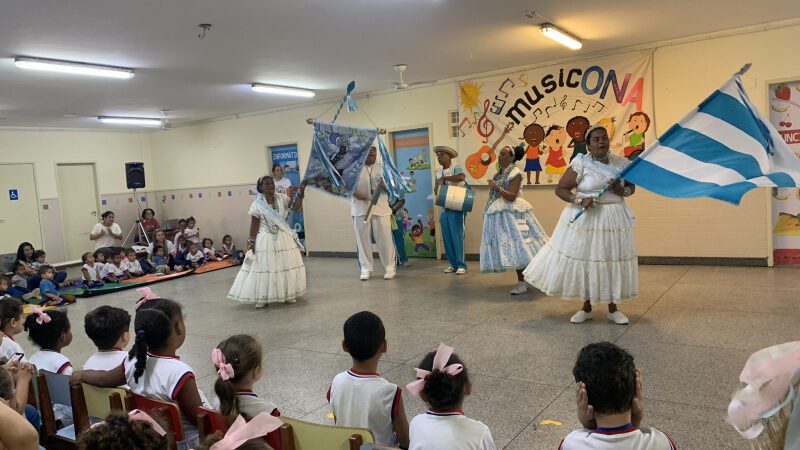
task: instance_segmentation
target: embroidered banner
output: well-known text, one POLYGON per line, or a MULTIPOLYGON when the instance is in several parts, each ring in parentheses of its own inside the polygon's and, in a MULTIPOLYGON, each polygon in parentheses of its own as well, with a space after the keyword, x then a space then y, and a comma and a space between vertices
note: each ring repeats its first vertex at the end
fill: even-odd
POLYGON ((655 141, 652 108, 652 57, 650 52, 634 52, 616 56, 541 67, 508 74, 463 81, 459 85, 460 122, 459 127, 459 153, 463 160, 468 183, 485 184, 497 171, 497 155, 504 146, 524 145, 526 152, 523 162, 528 184, 556 185, 574 154, 587 152, 583 134, 590 125, 598 123, 606 127, 612 143, 611 152, 633 159, 647 144, 655 141))
POLYGON ((310 157, 303 183, 309 186, 318 188, 333 195, 350 198, 358 181, 359 174, 363 167, 370 148, 374 145, 378 130, 353 127, 317 122, 314 126, 314 135, 310 157))

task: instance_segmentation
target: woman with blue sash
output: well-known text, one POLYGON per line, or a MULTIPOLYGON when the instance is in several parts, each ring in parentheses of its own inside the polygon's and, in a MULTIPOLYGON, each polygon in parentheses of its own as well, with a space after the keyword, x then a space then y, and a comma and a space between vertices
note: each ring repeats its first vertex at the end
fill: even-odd
MULTIPOLYGON (((306 292, 306 275, 301 253, 302 247, 295 232, 286 221, 289 211, 290 198, 284 194, 275 192, 274 179, 268 175, 258 179, 257 188, 259 194, 250 207, 251 225, 244 261, 227 297, 243 303, 250 303, 259 308, 271 303, 285 302, 292 303, 306 292)), ((297 211, 301 206, 305 189, 301 188, 299 199, 292 208, 297 211)))

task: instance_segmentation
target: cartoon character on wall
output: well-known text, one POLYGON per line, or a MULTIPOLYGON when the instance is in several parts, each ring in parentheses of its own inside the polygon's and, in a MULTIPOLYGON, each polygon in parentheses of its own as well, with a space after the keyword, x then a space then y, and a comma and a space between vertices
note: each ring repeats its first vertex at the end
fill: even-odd
POLYGON ((567 133, 570 137, 572 139, 568 147, 573 149, 572 154, 570 157, 570 162, 579 154, 587 154, 587 146, 585 140, 585 133, 590 126, 589 119, 583 116, 575 116, 568 121, 566 127, 567 133))
POLYGON ((427 225, 430 231, 430 235, 432 239, 432 241, 435 236, 436 228, 435 229, 435 224, 434 213, 433 209, 428 209, 427 212, 427 225))
POLYGON ((417 181, 415 178, 415 174, 413 170, 409 173, 408 183, 410 188, 411 188, 410 192, 413 193, 417 192, 416 187, 415 188, 417 181))
POLYGON ((535 172, 535 184, 541 184, 539 179, 542 169, 540 157, 543 153, 539 147, 544 138, 545 134, 543 127, 535 122, 526 127, 523 133, 523 140, 528 144, 526 154, 525 171, 527 175, 527 184, 531 184, 531 172, 535 172))
POLYGON ((405 232, 409 232, 411 230, 413 223, 413 219, 410 214, 407 208, 403 208, 404 216, 403 224, 405 232))
POLYGON ((611 147, 614 151, 614 154, 622 155, 621 148, 622 150, 622 146, 620 142, 614 140, 616 129, 615 123, 617 119, 614 117, 605 117, 598 120, 597 124, 602 126, 606 129, 609 139, 611 147))
POLYGON ((562 127, 558 125, 553 125, 547 131, 545 135, 545 142, 548 147, 548 155, 545 166, 545 171, 548 176, 547 182, 552 185, 553 181, 553 175, 558 175, 559 177, 565 173, 567 166, 564 156, 564 152, 563 148, 568 136, 567 131, 562 127))
POLYGON ((630 115, 628 122, 629 129, 625 134, 628 138, 629 145, 624 149, 624 156, 631 160, 635 159, 644 150, 645 144, 645 134, 650 125, 650 118, 645 112, 635 112, 630 115))
POLYGON ((409 236, 415 245, 414 250, 414 254, 419 254, 419 250, 423 248, 426 252, 430 252, 430 247, 425 244, 423 234, 423 228, 420 220, 418 220, 418 223, 413 225, 412 230, 409 234, 409 236))

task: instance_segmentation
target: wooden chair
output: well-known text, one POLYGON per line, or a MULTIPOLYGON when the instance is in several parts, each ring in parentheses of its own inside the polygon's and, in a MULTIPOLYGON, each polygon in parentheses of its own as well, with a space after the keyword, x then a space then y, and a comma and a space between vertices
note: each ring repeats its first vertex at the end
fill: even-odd
POLYGON ((169 440, 168 444, 168 448, 172 450, 177 450, 177 442, 184 441, 184 432, 181 417, 180 410, 177 404, 129 393, 128 396, 128 405, 132 406, 132 409, 139 409, 149 414, 154 417, 160 418, 169 440))
POLYGON ((43 442, 46 448, 56 450, 66 449, 70 450, 77 449, 76 443, 80 432, 88 428, 88 418, 83 397, 83 390, 78 386, 69 386, 70 376, 58 374, 42 370, 37 376, 38 398, 42 420, 43 442), (53 406, 55 404, 61 404, 72 407, 74 425, 58 429, 57 426, 53 406))
POLYGON ((115 410, 128 412, 130 410, 126 406, 123 401, 128 395, 128 390, 120 388, 100 388, 86 384, 81 385, 87 413, 90 418, 104 419, 110 412, 115 410))
MULTIPOLYGON (((207 436, 219 431, 224 435, 228 430, 225 416, 216 411, 201 407, 198 407, 198 427, 201 444, 207 436)), ((275 450, 283 450, 280 431, 276 430, 265 437, 266 442, 275 450)))
POLYGON ((285 424, 279 429, 283 450, 359 450, 363 444, 371 444, 375 443, 373 433, 369 429, 340 427, 316 424, 281 416, 285 424))

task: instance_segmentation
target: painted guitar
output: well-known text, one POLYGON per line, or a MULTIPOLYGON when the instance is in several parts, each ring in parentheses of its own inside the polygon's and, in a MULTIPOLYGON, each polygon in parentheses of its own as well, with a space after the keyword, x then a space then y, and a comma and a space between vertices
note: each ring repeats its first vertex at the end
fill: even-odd
POLYGON ((473 179, 480 179, 484 177, 490 165, 495 162, 497 157, 495 153, 496 148, 512 129, 514 125, 513 123, 509 123, 505 128, 501 135, 492 146, 484 145, 476 152, 468 156, 465 161, 465 168, 473 179))

